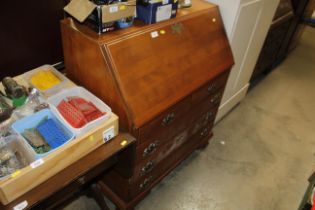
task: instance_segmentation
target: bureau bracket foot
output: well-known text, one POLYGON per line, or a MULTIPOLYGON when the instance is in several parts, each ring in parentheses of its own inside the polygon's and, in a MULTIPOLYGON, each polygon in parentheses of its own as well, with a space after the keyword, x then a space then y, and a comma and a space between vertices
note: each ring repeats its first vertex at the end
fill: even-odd
POLYGON ((134 207, 142 200, 146 197, 146 195, 150 193, 150 190, 148 190, 140 194, 135 198, 129 202, 128 203, 123 200, 116 195, 116 193, 111 190, 104 182, 100 181, 99 180, 98 185, 105 196, 109 198, 116 206, 116 210, 134 210, 134 207))
POLYGON ((200 143, 198 147, 195 149, 201 149, 201 150, 206 148, 208 146, 209 142, 211 139, 213 135, 212 131, 209 135, 209 138, 208 138, 201 142, 200 143))

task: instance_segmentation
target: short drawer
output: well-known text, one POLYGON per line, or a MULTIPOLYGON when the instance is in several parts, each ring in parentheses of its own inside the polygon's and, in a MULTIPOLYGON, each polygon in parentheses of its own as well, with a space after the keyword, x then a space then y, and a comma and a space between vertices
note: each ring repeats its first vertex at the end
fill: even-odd
POLYGON ((186 113, 190 108, 191 104, 191 97, 187 97, 181 101, 153 120, 139 129, 139 138, 140 144, 141 144, 147 141, 150 142, 154 142, 157 140, 161 140, 169 138, 173 136, 185 127, 185 122, 183 122, 183 119, 186 113))
POLYGON ((210 110, 202 115, 199 119, 193 122, 189 130, 188 131, 188 135, 191 136, 197 133, 201 128, 209 126, 212 130, 213 121, 214 123, 215 115, 211 113, 213 113, 217 111, 217 109, 214 110, 210 110))
MULTIPOLYGON (((193 123, 199 120, 206 119, 210 120, 209 121, 215 118, 218 109, 218 105, 214 104, 210 97, 207 99, 206 99, 199 103, 200 104, 193 109, 192 108, 190 115, 190 123, 193 123)), ((223 90, 217 94, 218 99, 215 100, 220 100, 222 96, 223 90)))
POLYGON ((192 102, 194 105, 207 98, 214 95, 218 92, 218 90, 224 89, 224 87, 228 78, 229 74, 229 71, 228 71, 221 74, 209 82, 205 85, 200 88, 192 94, 192 102))
POLYGON ((224 89, 222 88, 215 93, 209 96, 203 100, 198 103, 198 105, 194 105, 194 107, 191 112, 190 116, 191 116, 190 122, 193 122, 199 119, 201 115, 208 115, 204 117, 206 117, 209 119, 214 119, 217 113, 218 108, 222 98, 224 89))

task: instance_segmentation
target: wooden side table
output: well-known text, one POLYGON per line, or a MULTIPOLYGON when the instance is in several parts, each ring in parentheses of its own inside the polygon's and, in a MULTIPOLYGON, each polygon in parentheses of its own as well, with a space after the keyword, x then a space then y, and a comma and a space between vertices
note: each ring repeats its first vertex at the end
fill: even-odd
MULTIPOLYGON (((84 157, 77 161, 43 183, 6 205, 0 204, 0 210, 11 210, 19 205, 22 206, 26 205, 26 207, 20 209, 57 209, 74 196, 74 194, 79 192, 82 187, 98 176, 104 173, 109 167, 115 167, 115 163, 121 159, 126 159, 131 165, 135 161, 132 159, 135 148, 134 143, 136 139, 127 133, 120 133, 120 134, 84 157)), ((124 171, 124 175, 127 177, 131 175, 132 171, 124 171)))

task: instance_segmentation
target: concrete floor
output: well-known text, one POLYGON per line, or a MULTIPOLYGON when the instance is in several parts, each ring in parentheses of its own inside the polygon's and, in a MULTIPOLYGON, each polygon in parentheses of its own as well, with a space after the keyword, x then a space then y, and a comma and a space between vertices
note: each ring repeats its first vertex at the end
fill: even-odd
MULTIPOLYGON (((298 48, 294 50, 284 62, 255 87, 251 90, 245 100, 215 126, 213 138, 208 147, 203 150, 194 153, 156 187, 152 191, 135 209, 140 210, 286 210, 297 209, 308 183, 307 179, 315 167, 314 161, 315 139, 315 29, 308 27, 298 48)), ((95 210, 99 208, 85 198, 75 202, 65 209, 84 209, 95 210), (79 203, 84 203, 85 207, 79 203)))

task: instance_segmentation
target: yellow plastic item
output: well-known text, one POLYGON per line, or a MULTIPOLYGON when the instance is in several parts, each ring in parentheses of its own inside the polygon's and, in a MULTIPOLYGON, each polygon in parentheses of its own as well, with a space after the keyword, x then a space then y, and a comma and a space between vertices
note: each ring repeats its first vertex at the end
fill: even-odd
POLYGON ((16 171, 12 174, 11 175, 12 178, 14 178, 20 174, 21 172, 22 171, 18 170, 16 171))
POLYGON ((121 143, 121 146, 124 146, 128 143, 127 140, 123 140, 121 143))
POLYGON ((43 91, 48 89, 60 83, 61 81, 54 73, 48 70, 41 70, 43 71, 38 71, 38 72, 31 76, 31 82, 34 86, 43 91))

